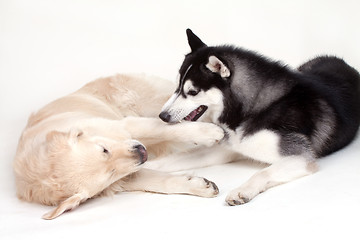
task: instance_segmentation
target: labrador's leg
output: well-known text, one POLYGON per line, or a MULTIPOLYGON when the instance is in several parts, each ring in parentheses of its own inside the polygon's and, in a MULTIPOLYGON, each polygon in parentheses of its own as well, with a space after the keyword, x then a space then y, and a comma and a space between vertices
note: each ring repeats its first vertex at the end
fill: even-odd
POLYGON ((211 146, 223 139, 224 135, 223 129, 211 123, 195 122, 187 122, 185 121, 179 124, 169 124, 165 123, 159 119, 155 118, 129 117, 121 121, 124 126, 130 133, 134 139, 138 139, 146 145, 151 145, 166 142, 178 143, 188 145, 199 146, 197 145, 211 146))
POLYGON ((204 147, 199 149, 195 149, 191 151, 172 154, 157 158, 154 159, 145 163, 145 167, 150 169, 168 172, 180 171, 184 170, 200 168, 216 165, 228 163, 237 160, 246 158, 245 157, 220 145, 217 145, 212 147, 204 147))
POLYGON ((73 126, 90 133, 116 139, 116 137, 137 139, 147 146, 154 145, 161 143, 180 143, 181 145, 194 146, 204 145, 207 146, 211 146, 220 141, 224 136, 224 131, 219 127, 212 123, 192 122, 184 122, 180 124, 168 124, 156 118, 134 117, 127 117, 121 120, 112 120, 101 118, 96 118, 79 122, 73 126))
MULTIPOLYGON (((181 175, 173 175, 171 174, 148 169, 142 169, 137 172, 113 184, 118 184, 122 191, 139 191, 159 193, 168 194, 185 194, 198 196, 203 197, 215 197, 219 192, 217 186, 212 182, 204 178, 200 177, 181 175)), ((110 186, 110 188, 116 189, 116 186, 110 186)))

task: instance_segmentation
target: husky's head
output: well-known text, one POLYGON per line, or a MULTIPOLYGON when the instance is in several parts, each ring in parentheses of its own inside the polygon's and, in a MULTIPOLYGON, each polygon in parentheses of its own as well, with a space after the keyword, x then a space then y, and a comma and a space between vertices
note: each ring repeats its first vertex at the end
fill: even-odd
POLYGON ((187 29, 187 36, 191 51, 186 57, 179 71, 179 81, 177 89, 169 100, 165 103, 159 116, 163 121, 171 123, 181 122, 182 120, 191 121, 205 121, 216 122, 223 110, 223 101, 224 91, 228 85, 227 80, 231 75, 231 71, 224 61, 217 55, 214 48, 208 47, 189 29, 187 29))

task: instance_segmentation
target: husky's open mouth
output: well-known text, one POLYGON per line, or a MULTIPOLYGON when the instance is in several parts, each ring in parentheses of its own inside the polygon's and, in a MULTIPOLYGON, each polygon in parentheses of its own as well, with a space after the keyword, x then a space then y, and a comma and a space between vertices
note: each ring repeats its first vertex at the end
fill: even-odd
POLYGON ((201 117, 207 109, 208 107, 204 105, 201 105, 201 106, 194 110, 188 115, 184 118, 184 120, 189 121, 195 121, 201 117))

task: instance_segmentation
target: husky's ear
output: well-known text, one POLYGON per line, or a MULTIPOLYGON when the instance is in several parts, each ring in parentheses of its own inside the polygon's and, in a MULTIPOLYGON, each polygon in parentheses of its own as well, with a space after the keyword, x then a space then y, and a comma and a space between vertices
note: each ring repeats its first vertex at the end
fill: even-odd
POLYGON ((229 77, 230 75, 230 71, 226 65, 216 57, 215 56, 211 56, 209 57, 209 61, 206 65, 207 68, 211 71, 215 73, 218 73, 223 78, 229 77))
POLYGON ((57 217, 63 213, 68 210, 71 210, 77 207, 82 202, 83 202, 88 199, 88 196, 85 194, 75 194, 62 202, 53 210, 43 215, 42 218, 47 220, 51 220, 57 217))
POLYGON ((208 46, 202 42, 190 29, 187 29, 186 32, 188 40, 188 42, 192 52, 193 52, 203 47, 208 46))

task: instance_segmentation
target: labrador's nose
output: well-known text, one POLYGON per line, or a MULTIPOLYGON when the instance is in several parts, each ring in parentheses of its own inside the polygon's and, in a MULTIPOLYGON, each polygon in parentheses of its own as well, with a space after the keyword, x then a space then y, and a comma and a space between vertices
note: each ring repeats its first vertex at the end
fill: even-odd
POLYGON ((143 145, 139 144, 139 145, 134 146, 135 151, 139 154, 140 160, 140 164, 142 164, 147 161, 148 155, 146 149, 143 145))

